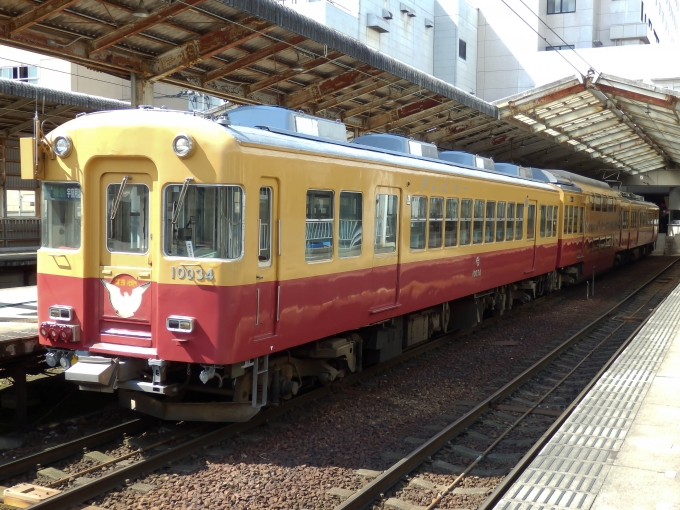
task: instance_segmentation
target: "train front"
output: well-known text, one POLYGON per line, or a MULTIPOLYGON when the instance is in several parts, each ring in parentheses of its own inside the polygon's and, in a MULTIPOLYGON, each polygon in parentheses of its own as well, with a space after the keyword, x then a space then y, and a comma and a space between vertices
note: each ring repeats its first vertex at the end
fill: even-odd
POLYGON ((238 167, 236 142, 220 124, 184 114, 159 110, 129 110, 84 115, 55 129, 49 136, 22 140, 22 176, 42 180, 40 211, 42 219, 42 246, 38 253, 38 291, 40 342, 47 347, 47 364, 66 368, 66 377, 85 390, 111 392, 119 389, 123 405, 167 419, 200 419, 210 421, 245 421, 259 410, 250 400, 251 391, 238 393, 246 398, 233 398, 235 388, 214 388, 225 396, 223 405, 205 407, 178 403, 204 366, 201 378, 213 376, 209 367, 220 366, 233 377, 243 376, 243 363, 231 366, 236 360, 234 328, 225 328, 226 323, 238 324, 242 313, 238 277, 242 273, 244 190, 238 167))

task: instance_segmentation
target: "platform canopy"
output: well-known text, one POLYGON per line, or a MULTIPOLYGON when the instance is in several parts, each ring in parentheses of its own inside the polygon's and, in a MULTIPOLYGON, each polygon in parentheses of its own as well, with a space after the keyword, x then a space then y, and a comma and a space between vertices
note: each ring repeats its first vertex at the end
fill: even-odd
POLYGON ((537 136, 523 140, 516 149, 515 157, 530 158, 535 166, 565 168, 573 158, 586 156, 629 174, 639 174, 662 169, 676 169, 680 163, 680 93, 664 88, 656 87, 606 74, 592 73, 591 76, 568 78, 494 102, 499 109, 499 118, 514 126, 527 128, 537 136))
MULTIPOLYGON (((271 0, 34 0, 3 0, 0 4, 0 43, 64 59, 101 71, 134 81, 133 90, 148 90, 148 83, 160 82, 213 95, 238 104, 276 104, 344 122, 356 135, 371 132, 391 132, 438 144, 438 148, 462 150, 530 166, 545 164, 577 172, 601 176, 601 170, 646 171, 645 167, 596 154, 559 138, 560 132, 550 138, 547 132, 507 114, 507 107, 491 104, 403 63, 271 0)), ((643 140, 653 150, 654 136, 650 134, 643 140)), ((670 165, 673 160, 665 151, 663 161, 670 165)))
POLYGON ((78 93, 64 92, 17 81, 0 78, 0 138, 15 138, 32 135, 34 127, 33 119, 36 111, 43 122, 44 131, 48 132, 53 128, 75 117, 77 113, 129 108, 129 103, 78 93))

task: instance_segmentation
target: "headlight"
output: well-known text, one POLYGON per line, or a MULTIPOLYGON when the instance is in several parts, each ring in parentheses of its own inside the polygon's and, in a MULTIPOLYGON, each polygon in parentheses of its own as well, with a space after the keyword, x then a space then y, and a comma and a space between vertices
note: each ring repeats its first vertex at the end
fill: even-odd
POLYGON ((189 317, 175 316, 171 316, 166 319, 166 327, 169 331, 173 332, 186 333, 192 333, 194 330, 194 318, 189 317))
POLYGON ((54 153, 58 156, 62 158, 69 156, 72 150, 73 145, 71 139, 66 136, 60 136, 55 139, 53 146, 54 153))
POLYGON ((185 158, 191 155, 193 151, 194 146, 194 142, 192 137, 186 134, 178 134, 174 139, 172 144, 173 150, 177 156, 181 158, 185 158))

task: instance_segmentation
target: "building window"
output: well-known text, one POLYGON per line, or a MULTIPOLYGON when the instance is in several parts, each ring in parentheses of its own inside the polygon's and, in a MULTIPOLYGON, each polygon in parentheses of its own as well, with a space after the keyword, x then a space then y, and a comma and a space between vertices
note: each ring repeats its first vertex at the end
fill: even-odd
POLYGON ((463 39, 459 39, 459 57, 464 60, 466 60, 466 43, 463 39))
POLYGON ((33 84, 37 84, 38 80, 38 68, 35 66, 20 66, 18 67, 10 67, 0 68, 0 77, 2 78, 15 80, 33 84))
POLYGON ((546 46, 546 51, 552 51, 565 50, 574 49, 574 45, 558 45, 556 46, 546 46))
POLYGON ((576 0, 548 0, 547 7, 547 14, 551 14, 568 13, 575 12, 575 8, 576 0))

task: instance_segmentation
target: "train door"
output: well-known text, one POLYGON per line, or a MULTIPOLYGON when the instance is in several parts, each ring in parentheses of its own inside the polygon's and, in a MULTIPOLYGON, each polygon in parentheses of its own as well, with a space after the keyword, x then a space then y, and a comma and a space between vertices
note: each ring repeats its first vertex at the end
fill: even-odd
POLYGON ((375 202, 375 215, 374 254, 371 285, 377 296, 371 308, 370 313, 376 313, 398 307, 399 287, 399 263, 400 259, 399 246, 399 218, 400 190, 396 188, 378 187, 376 191, 375 202))
MULTIPOLYGON (((119 162, 101 162, 103 172, 100 179, 99 224, 99 280, 98 285, 100 338, 102 342, 152 348, 151 321, 155 288, 152 284, 152 249, 153 229, 152 212, 160 208, 154 193, 154 183, 150 173, 128 173, 106 172, 106 167, 119 162)), ((139 170, 151 162, 142 162, 133 166, 139 170)))
POLYGON ((576 203, 581 205, 576 205, 574 209, 574 231, 580 233, 579 242, 580 246, 579 253, 576 257, 577 261, 584 259, 586 251, 585 217, 584 219, 586 208, 586 204, 582 197, 578 197, 581 199, 576 203))
POLYGON ((525 200, 526 210, 526 238, 531 247, 531 253, 528 258, 527 263, 527 269, 524 270, 525 274, 533 272, 535 270, 536 248, 537 237, 536 228, 537 202, 536 200, 525 200))
POLYGON ((267 338, 276 334, 276 325, 279 319, 280 287, 278 277, 279 235, 278 188, 276 179, 267 179, 260 180, 258 202, 258 230, 257 263, 255 287, 255 329, 254 336, 255 340, 267 338))

